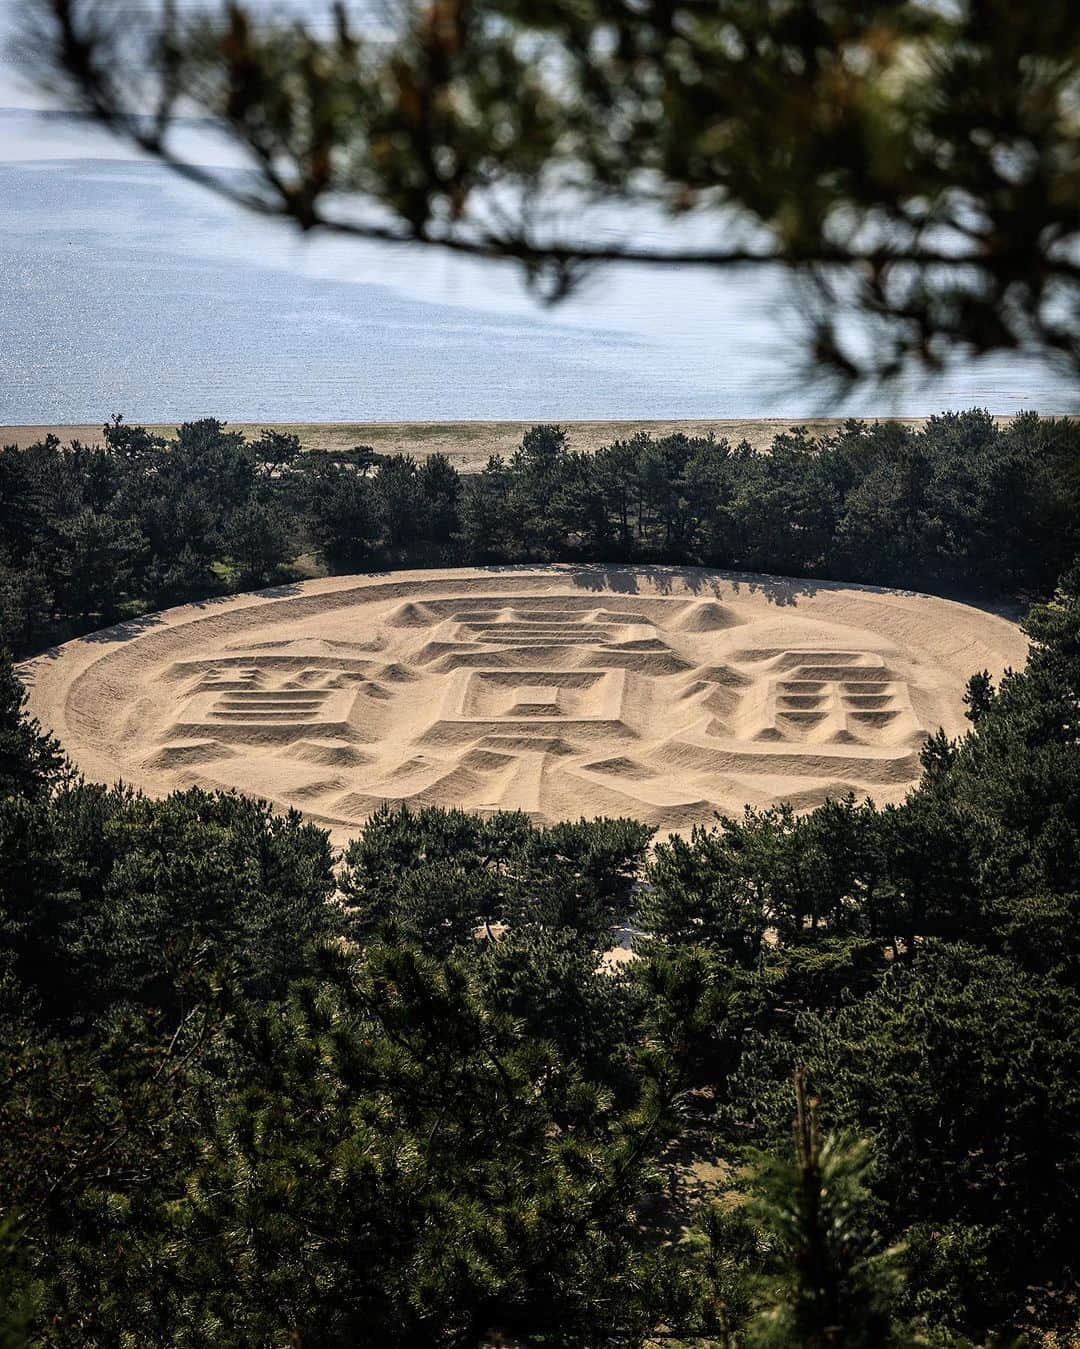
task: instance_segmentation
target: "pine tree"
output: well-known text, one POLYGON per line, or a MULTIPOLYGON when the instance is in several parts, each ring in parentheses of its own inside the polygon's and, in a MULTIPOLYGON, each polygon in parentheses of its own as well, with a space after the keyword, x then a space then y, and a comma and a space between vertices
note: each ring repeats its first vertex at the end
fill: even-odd
POLYGON ((30 1349, 30 1329, 34 1308, 36 1290, 29 1281, 14 1224, 7 1220, 0 1225, 0 1349, 30 1349))
POLYGON ((32 554, 10 568, 0 566, 0 643, 7 642, 16 653, 33 651, 41 638, 48 632, 54 609, 53 591, 38 558, 32 554))
POLYGON ((808 1096, 804 1069, 795 1075, 794 1160, 763 1156, 757 1164, 754 1181, 756 1215, 775 1242, 780 1269, 766 1282, 766 1306, 750 1324, 745 1342, 753 1349, 896 1349, 919 1342, 894 1319, 893 1307, 900 1285, 896 1248, 884 1252, 869 1225, 866 1179, 871 1160, 866 1143, 846 1141, 834 1135, 821 1139, 816 1100, 808 1096))
POLYGON ((13 796, 41 799, 63 775, 67 765, 59 744, 54 737, 42 731, 37 720, 26 716, 25 709, 27 695, 8 656, 0 651, 0 800, 13 796))

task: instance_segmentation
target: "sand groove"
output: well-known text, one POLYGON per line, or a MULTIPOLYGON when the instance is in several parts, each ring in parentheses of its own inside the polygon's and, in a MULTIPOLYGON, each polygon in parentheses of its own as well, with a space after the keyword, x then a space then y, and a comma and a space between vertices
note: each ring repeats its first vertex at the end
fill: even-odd
POLYGON ((27 666, 32 708, 91 777, 124 779, 156 792, 186 785, 233 786, 306 811, 344 836, 384 800, 525 811, 540 821, 596 813, 636 815, 664 831, 709 821, 714 813, 789 798, 802 808, 846 790, 897 800, 918 774, 918 746, 941 724, 951 735, 963 730, 961 693, 971 671, 1023 663, 1024 645, 1016 627, 984 612, 936 599, 874 590, 658 569, 511 568, 336 579, 295 588, 287 597, 244 596, 216 607, 176 609, 138 627, 75 642, 27 666))

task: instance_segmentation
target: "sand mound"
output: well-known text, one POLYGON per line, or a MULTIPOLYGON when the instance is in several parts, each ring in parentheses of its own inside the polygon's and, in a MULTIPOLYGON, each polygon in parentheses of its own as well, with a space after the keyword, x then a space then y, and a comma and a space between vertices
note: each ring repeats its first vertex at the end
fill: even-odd
POLYGON ((227 745, 215 740, 203 740, 189 741, 177 740, 163 746, 151 754, 143 761, 145 767, 151 770, 164 770, 209 762, 219 759, 231 757, 234 751, 227 745))
POLYGON ((1022 665, 1026 647, 1016 626, 983 611, 933 598, 842 585, 812 585, 688 570, 552 567, 398 573, 378 578, 334 578, 294 588, 287 596, 250 595, 213 606, 176 608, 147 623, 79 640, 24 666, 33 714, 57 734, 87 777, 108 781, 120 777, 155 794, 188 785, 236 787, 303 810, 343 838, 383 801, 524 810, 539 822, 601 813, 634 815, 664 831, 687 828, 725 812, 788 798, 801 810, 845 791, 897 801, 919 775, 918 748, 940 725, 952 736, 964 730, 962 691, 972 671, 1022 665))
POLYGON ((385 621, 392 627, 401 627, 424 628, 430 625, 431 621, 430 611, 424 606, 411 602, 406 602, 395 608, 385 621))
POLYGON ((723 606, 713 601, 704 601, 691 607, 677 623, 677 630, 685 632, 711 632, 731 626, 735 621, 723 606))
POLYGON ((312 740, 299 740, 290 747, 290 757, 311 763, 342 767, 357 767, 374 761, 373 756, 362 752, 350 745, 312 740))

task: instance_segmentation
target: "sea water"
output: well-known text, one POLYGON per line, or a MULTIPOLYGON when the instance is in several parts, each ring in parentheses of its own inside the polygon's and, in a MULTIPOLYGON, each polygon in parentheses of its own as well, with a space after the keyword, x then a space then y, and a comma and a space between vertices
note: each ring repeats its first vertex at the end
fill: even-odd
MULTIPOLYGON (((0 423, 100 422, 114 412, 153 423, 213 415, 233 421, 691 418, 864 413, 914 414, 977 405, 995 410, 1075 411, 1075 392, 1064 378, 1037 362, 1008 358, 961 363, 933 383, 910 380, 887 392, 868 390, 839 404, 827 388, 800 373, 795 297, 779 269, 749 268, 727 274, 637 266, 601 271, 571 303, 547 309, 528 294, 514 265, 458 260, 432 250, 300 237, 290 227, 249 215, 154 163, 114 158, 33 158, 33 138, 42 124, 28 112, 0 112, 0 423), (3 151, 18 138, 18 157, 3 151)), ((100 138, 96 154, 117 153, 100 138)))

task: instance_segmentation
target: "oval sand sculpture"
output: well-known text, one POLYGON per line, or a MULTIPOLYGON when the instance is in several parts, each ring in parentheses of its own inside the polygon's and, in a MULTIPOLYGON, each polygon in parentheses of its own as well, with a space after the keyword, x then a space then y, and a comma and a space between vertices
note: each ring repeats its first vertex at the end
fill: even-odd
POLYGON ((849 791, 884 801, 900 799, 919 775, 918 748, 941 725, 952 736, 965 730, 962 693, 972 672, 1022 666, 1027 646, 1016 625, 977 608, 908 592, 686 569, 554 566, 407 572, 334 578, 178 608, 73 641, 24 665, 32 713, 57 736, 87 778, 127 782, 154 794, 191 786, 233 788, 299 809, 343 839, 383 802, 455 806, 474 811, 521 810, 540 822, 597 815, 632 815, 666 832, 784 799, 803 809, 849 791))

